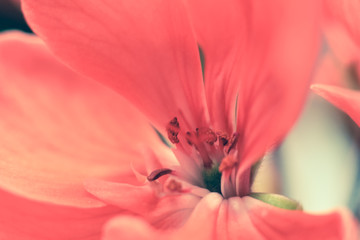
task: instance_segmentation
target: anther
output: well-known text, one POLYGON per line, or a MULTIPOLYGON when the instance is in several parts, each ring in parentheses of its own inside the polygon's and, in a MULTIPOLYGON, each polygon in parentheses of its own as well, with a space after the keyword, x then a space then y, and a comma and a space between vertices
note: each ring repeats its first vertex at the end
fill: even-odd
POLYGON ((164 175, 172 173, 172 170, 167 168, 161 168, 163 169, 159 169, 152 171, 154 172, 151 172, 149 176, 147 176, 148 181, 154 181, 161 177, 161 176, 165 176, 164 175))
POLYGON ((209 128, 203 127, 201 128, 196 128, 196 134, 199 140, 199 142, 205 142, 211 145, 213 145, 217 140, 217 135, 209 128))
POLYGON ((187 142, 191 147, 194 143, 194 138, 193 140, 194 136, 191 132, 186 132, 186 138, 187 142))
POLYGON ((173 143, 179 143, 178 135, 180 131, 180 126, 178 121, 176 117, 174 117, 169 123, 166 128, 169 140, 173 143))
POLYGON ((218 135, 219 143, 223 146, 227 145, 229 141, 229 137, 228 137, 227 133, 221 131, 217 131, 216 134, 218 135))
POLYGON ((230 169, 235 166, 236 162, 237 164, 237 159, 235 158, 231 155, 227 155, 226 157, 222 159, 221 164, 219 166, 219 172, 223 172, 225 170, 230 169))
POLYGON ((237 132, 235 132, 230 139, 228 145, 225 149, 225 151, 228 155, 229 154, 231 150, 235 147, 238 141, 239 135, 237 132))
POLYGON ((177 181, 173 179, 171 179, 167 185, 168 186, 166 186, 169 191, 174 192, 180 192, 182 189, 182 187, 181 183, 180 183, 177 181))

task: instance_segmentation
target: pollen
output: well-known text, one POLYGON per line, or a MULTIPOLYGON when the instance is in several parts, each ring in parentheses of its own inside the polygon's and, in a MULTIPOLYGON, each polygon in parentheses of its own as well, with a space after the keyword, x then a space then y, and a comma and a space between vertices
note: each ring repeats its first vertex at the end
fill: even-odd
POLYGON ((175 116, 168 124, 166 127, 167 135, 168 135, 168 139, 174 144, 179 143, 178 135, 180 131, 180 126, 177 118, 175 116))
POLYGON ((176 116, 168 124, 166 127, 169 140, 173 143, 179 143, 183 149, 189 147, 182 144, 179 139, 184 140, 194 149, 197 151, 193 157, 194 161, 201 161, 205 172, 208 173, 211 169, 216 168, 219 173, 235 166, 236 162, 235 154, 237 150, 237 144, 239 140, 239 133, 235 132, 231 135, 223 131, 215 131, 209 127, 204 126, 198 127, 193 131, 180 131, 180 125, 176 116))
POLYGON ((174 192, 180 192, 182 190, 182 186, 181 183, 173 179, 171 179, 167 185, 168 186, 166 186, 169 191, 174 192))
POLYGON ((211 145, 213 145, 217 140, 217 135, 209 128, 204 127, 200 128, 196 128, 196 134, 200 142, 205 142, 211 145))
POLYGON ((216 133, 218 136, 219 142, 222 146, 226 146, 228 144, 229 140, 229 136, 227 135, 228 134, 222 131, 217 131, 216 133))
POLYGON ((236 165, 237 161, 237 160, 234 156, 230 155, 227 155, 227 156, 223 158, 221 164, 219 166, 219 172, 224 172, 222 171, 226 170, 233 168, 236 165))
POLYGON ((225 148, 226 153, 229 154, 232 149, 234 149, 238 141, 239 135, 237 132, 235 132, 230 139, 227 146, 225 148))

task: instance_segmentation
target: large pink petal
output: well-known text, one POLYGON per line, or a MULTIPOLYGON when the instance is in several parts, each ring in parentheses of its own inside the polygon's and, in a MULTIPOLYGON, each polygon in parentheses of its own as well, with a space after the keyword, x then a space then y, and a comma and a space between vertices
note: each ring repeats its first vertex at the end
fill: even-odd
POLYGON ((240 167, 244 170, 263 156, 266 151, 281 140, 293 125, 301 110, 308 91, 310 79, 314 64, 319 48, 319 26, 318 22, 319 8, 318 2, 310 1, 295 1, 279 0, 265 3, 254 1, 251 14, 251 34, 248 48, 246 52, 247 60, 244 72, 240 75, 237 114, 237 129, 240 135, 239 143, 241 162, 240 167))
POLYGON ((114 207, 84 208, 71 207, 60 205, 53 205, 49 203, 45 203, 31 200, 0 190, 0 239, 13 240, 62 240, 69 239, 96 240, 100 239, 102 225, 110 218, 119 212, 114 207))
POLYGON ((138 1, 124 0, 87 1, 83 0, 57 0, 53 1, 41 0, 23 0, 22 4, 25 16, 35 32, 40 35, 56 54, 72 67, 90 77, 107 85, 127 98, 150 117, 159 128, 164 129, 167 123, 175 116, 185 116, 192 128, 200 124, 206 112, 205 100, 202 81, 200 59, 196 42, 182 0, 142 0, 138 1))
POLYGON ((327 24, 336 24, 334 25, 340 24, 346 29, 353 41, 360 47, 360 17, 359 13, 360 9, 360 2, 357 0, 324 0, 325 17, 326 17, 327 24))
POLYGON ((349 212, 342 210, 337 211, 324 215, 313 215, 304 213, 300 211, 293 211, 277 208, 249 197, 241 198, 237 197, 223 200, 221 196, 215 193, 211 193, 202 200, 195 209, 188 221, 183 227, 173 231, 160 231, 151 227, 139 219, 131 217, 118 217, 113 219, 106 225, 103 240, 128 239, 135 239, 135 236, 141 239, 169 239, 178 240, 182 239, 215 240, 258 239, 290 240, 301 239, 344 239, 349 240, 356 239, 357 233, 356 222, 349 212))
POLYGON ((162 146, 153 130, 142 115, 116 94, 93 82, 80 77, 55 60, 41 41, 36 37, 19 33, 13 32, 3 34, 0 39, 0 147, 0 186, 13 192, 33 199, 74 206, 84 207, 102 204, 85 191, 82 185, 83 180, 90 177, 111 179, 121 178, 123 182, 130 171, 130 162, 142 158, 140 149, 142 142, 157 149, 162 146))
POLYGON ((317 85, 312 85, 312 90, 316 93, 324 98, 340 109, 346 113, 360 126, 360 92, 352 90, 334 86, 315 84, 317 85))
POLYGON ((205 65, 204 77, 207 101, 209 108, 210 116, 215 128, 225 131, 233 131, 234 124, 236 96, 238 91, 237 86, 240 80, 240 72, 242 70, 242 63, 247 61, 245 52, 249 38, 250 28, 249 30, 251 11, 249 1, 228 0, 224 1, 210 0, 190 0, 186 2, 196 31, 197 39, 204 55, 205 65))

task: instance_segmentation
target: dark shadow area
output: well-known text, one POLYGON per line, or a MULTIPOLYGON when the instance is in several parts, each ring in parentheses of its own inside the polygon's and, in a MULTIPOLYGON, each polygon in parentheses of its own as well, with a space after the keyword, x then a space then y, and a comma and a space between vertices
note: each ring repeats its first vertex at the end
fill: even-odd
POLYGON ((6 0, 0 0, 0 31, 4 31, 14 29, 20 30, 22 31, 31 33, 32 32, 28 25, 27 24, 20 10, 20 8, 16 2, 14 2, 6 0))

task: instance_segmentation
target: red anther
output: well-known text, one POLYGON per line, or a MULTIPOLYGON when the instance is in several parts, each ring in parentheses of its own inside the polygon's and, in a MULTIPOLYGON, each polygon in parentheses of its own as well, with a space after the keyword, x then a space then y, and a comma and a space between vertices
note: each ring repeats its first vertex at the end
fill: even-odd
POLYGON ((232 155, 227 155, 227 156, 223 158, 220 165, 219 166, 219 172, 223 172, 225 170, 230 169, 236 165, 237 161, 237 159, 232 155))
POLYGON ((228 137, 227 133, 226 133, 222 131, 217 131, 216 134, 218 135, 219 143, 223 146, 227 145, 229 141, 229 137, 228 137))
POLYGON ((225 151, 228 155, 232 149, 236 146, 239 136, 240 135, 236 132, 234 133, 233 134, 230 140, 229 141, 228 145, 225 149, 225 151))
POLYGON ((182 186, 181 183, 173 179, 171 179, 167 185, 168 186, 166 186, 169 191, 174 192, 180 192, 182 190, 182 186))
POLYGON ((205 142, 211 145, 213 145, 217 140, 217 135, 209 128, 203 127, 201 128, 196 128, 196 134, 198 138, 199 142, 205 142))
POLYGON ((180 129, 180 127, 177 117, 175 117, 168 123, 171 125, 179 129, 180 129))
POLYGON ((166 128, 169 140, 173 143, 179 143, 178 135, 180 131, 180 126, 178 121, 176 117, 174 117, 169 123, 166 128))
POLYGON ((193 134, 190 132, 186 132, 186 139, 189 145, 192 146, 194 143, 194 134, 193 134))
POLYGON ((150 181, 154 181, 161 177, 161 176, 165 176, 164 175, 172 173, 172 170, 167 168, 161 168, 163 169, 158 169, 153 171, 153 173, 152 171, 148 177, 147 175, 147 179, 150 181))

